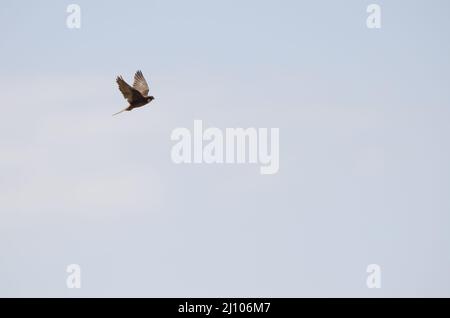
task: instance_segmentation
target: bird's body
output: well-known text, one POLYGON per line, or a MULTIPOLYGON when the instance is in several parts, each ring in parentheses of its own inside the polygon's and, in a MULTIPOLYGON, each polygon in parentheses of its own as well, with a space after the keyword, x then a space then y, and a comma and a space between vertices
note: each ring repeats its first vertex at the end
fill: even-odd
POLYGON ((137 71, 134 77, 134 82, 132 87, 120 76, 117 77, 116 82, 118 83, 119 89, 129 104, 126 108, 117 113, 112 115, 116 115, 124 111, 130 111, 135 108, 141 107, 151 102, 155 98, 152 96, 148 96, 149 88, 147 83, 141 71, 137 71))

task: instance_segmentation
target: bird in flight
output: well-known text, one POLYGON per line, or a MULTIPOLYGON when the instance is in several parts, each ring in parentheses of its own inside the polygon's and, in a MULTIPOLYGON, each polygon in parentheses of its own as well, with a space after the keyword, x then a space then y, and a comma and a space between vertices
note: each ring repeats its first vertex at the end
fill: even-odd
POLYGON ((135 73, 133 86, 131 86, 120 76, 117 77, 116 81, 122 94, 129 104, 126 108, 112 115, 114 116, 124 111, 130 111, 135 108, 143 106, 151 102, 155 98, 152 96, 148 96, 149 91, 149 87, 141 71, 138 71, 135 73))

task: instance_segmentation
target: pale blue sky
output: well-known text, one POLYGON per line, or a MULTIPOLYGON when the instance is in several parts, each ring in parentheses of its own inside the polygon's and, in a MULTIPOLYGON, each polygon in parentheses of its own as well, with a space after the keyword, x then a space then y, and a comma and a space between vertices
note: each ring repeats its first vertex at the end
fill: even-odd
POLYGON ((450 198, 450 108, 450 26, 448 1, 403 0, 393 1, 113 1, 1 1, 0 6, 0 103, 0 296, 269 296, 360 296, 450 296, 450 198), (201 119, 207 127, 280 127, 280 172, 274 176, 263 176, 256 165, 175 165, 170 161, 171 131, 178 126, 192 128, 194 119, 201 119), (119 74, 129 81, 138 68, 148 77, 155 100, 150 107, 113 117, 109 116, 126 105, 114 81, 119 74), (82 265, 82 289, 67 290, 65 267, 73 262, 82 265), (66 5, 75 2, 82 7, 82 29, 66 29, 66 5), (366 6, 373 2, 382 6, 382 29, 366 29, 366 6), (382 267, 382 289, 376 290, 366 288, 366 267, 373 262, 382 267))

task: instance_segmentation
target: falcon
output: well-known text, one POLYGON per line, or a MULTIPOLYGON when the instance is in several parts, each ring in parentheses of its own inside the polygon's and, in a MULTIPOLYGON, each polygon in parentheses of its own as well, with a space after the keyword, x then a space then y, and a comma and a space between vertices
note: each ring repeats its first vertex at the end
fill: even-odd
POLYGON ((120 76, 117 77, 116 81, 122 94, 129 104, 126 108, 112 115, 114 116, 125 111, 130 111, 135 108, 141 107, 151 102, 155 98, 152 96, 148 96, 149 91, 149 87, 141 71, 140 70, 135 73, 133 86, 131 86, 120 76))

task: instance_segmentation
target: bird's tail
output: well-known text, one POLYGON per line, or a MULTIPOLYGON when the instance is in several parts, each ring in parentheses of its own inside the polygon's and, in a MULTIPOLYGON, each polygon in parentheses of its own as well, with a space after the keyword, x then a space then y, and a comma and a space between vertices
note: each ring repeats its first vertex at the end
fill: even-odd
POLYGON ((127 110, 128 107, 118 112, 113 114, 112 116, 114 116, 123 112, 127 110))

